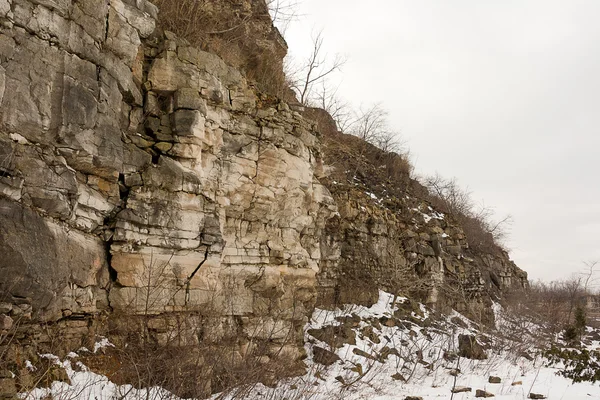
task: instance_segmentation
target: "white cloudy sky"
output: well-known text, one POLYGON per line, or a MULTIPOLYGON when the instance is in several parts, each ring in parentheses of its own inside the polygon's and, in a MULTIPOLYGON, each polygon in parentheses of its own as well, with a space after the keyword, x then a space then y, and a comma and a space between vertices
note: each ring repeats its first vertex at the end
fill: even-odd
POLYGON ((339 94, 357 106, 380 102, 389 111, 391 125, 401 133, 411 150, 418 174, 432 174, 438 171, 446 177, 456 177, 461 185, 470 189, 475 199, 493 207, 499 215, 511 214, 514 220, 508 245, 513 259, 535 279, 551 280, 565 277, 582 269, 584 261, 600 259, 600 122, 600 0, 550 0, 362 0, 299 0, 297 11, 300 17, 287 28, 286 35, 292 59, 300 60, 310 52, 312 32, 323 29, 326 51, 332 56, 338 52, 348 58, 340 78, 339 94))

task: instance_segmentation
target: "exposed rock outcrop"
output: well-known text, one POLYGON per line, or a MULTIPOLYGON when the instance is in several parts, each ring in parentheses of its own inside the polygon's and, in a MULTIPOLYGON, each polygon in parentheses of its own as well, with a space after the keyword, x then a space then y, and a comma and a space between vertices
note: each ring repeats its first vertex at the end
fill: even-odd
POLYGON ((470 248, 465 232, 452 215, 447 215, 435 210, 427 199, 426 189, 409 177, 408 165, 402 157, 392 153, 387 153, 355 137, 338 132, 332 118, 321 110, 308 109, 305 114, 316 120, 323 135, 325 163, 335 167, 325 170, 321 180, 331 193, 338 207, 339 214, 328 220, 322 247, 323 260, 319 280, 320 306, 344 303, 372 304, 377 300, 380 287, 393 292, 398 291, 440 308, 451 307, 472 316, 484 324, 494 322, 490 301, 500 299, 504 293, 528 287, 527 274, 514 264, 503 249, 495 245, 487 251, 470 248), (327 261, 328 254, 332 257, 332 262, 327 261))
MULTIPOLYGON (((390 191, 359 176, 336 182, 323 159, 319 127, 298 108, 257 91, 244 74, 214 55, 157 28, 158 8, 145 0, 0 0, 0 273, 0 331, 18 325, 20 341, 51 342, 49 331, 41 332, 38 323, 47 323, 60 334, 65 347, 78 346, 109 325, 98 322, 109 316, 116 336, 139 325, 124 326, 132 316, 143 316, 146 333, 158 344, 194 344, 204 340, 215 345, 232 337, 235 357, 257 356, 263 364, 282 357, 295 362, 302 358, 303 327, 319 296, 322 303, 375 301, 378 288, 404 289, 437 304, 442 282, 460 281, 460 295, 473 298, 526 283, 526 276, 505 256, 473 254, 466 248, 461 228, 404 188, 390 191), (175 337, 167 328, 176 323, 184 326, 175 337)), ((278 42, 261 48, 282 59, 286 46, 273 31, 260 28, 265 40, 278 42)))
MULTIPOLYGON (((392 291, 399 290, 431 304, 445 303, 464 312, 473 311, 465 309, 469 302, 469 307, 480 306, 490 310, 490 297, 499 298, 503 292, 521 289, 527 285, 527 275, 512 262, 505 253, 488 254, 475 252, 469 249, 462 229, 451 217, 435 211, 427 202, 416 197, 408 190, 399 197, 387 194, 385 189, 375 188, 365 179, 356 178, 352 184, 325 178, 325 183, 332 193, 339 210, 339 216, 328 220, 323 254, 333 254, 340 259, 332 263, 323 263, 322 272, 319 276, 322 304, 339 303, 360 303, 371 304, 377 299, 379 287, 392 291)), ((488 318, 493 318, 490 311, 488 318)))
POLYGON ((2 150, 0 188, 3 197, 0 209, 2 262, 2 301, 11 305, 10 316, 24 313, 39 322, 91 317, 101 312, 150 315, 168 319, 168 313, 193 311, 212 315, 214 326, 231 326, 234 332, 277 343, 272 346, 281 352, 281 343, 301 341, 302 326, 315 301, 316 274, 319 270, 321 229, 336 210, 332 197, 313 175, 321 155, 314 125, 283 103, 256 94, 237 70, 228 66, 217 56, 197 49, 167 33, 155 31, 156 7, 145 1, 32 2, 19 0, 4 4, 2 35, 0 137, 2 150))

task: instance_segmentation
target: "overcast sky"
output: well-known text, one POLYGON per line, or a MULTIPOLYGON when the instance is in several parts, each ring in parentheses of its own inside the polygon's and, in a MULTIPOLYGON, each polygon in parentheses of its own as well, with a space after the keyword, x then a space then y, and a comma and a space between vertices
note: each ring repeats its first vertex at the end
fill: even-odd
POLYGON ((389 112, 390 123, 407 142, 418 174, 432 174, 437 171, 449 178, 456 177, 459 183, 473 192, 474 199, 494 208, 499 216, 510 214, 514 220, 508 245, 512 259, 534 279, 551 280, 563 278, 582 270, 584 261, 600 260, 600 11, 600 1, 553 0, 452 0, 300 0, 297 10, 301 17, 287 27, 285 34, 293 60, 300 60, 311 52, 311 33, 323 29, 324 48, 333 57, 337 52, 348 58, 341 74, 333 80, 341 96, 357 106, 380 102, 389 112))

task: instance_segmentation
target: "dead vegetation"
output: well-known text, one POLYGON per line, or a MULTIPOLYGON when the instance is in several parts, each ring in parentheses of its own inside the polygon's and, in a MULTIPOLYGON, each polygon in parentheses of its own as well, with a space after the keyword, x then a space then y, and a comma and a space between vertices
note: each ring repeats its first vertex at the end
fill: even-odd
MULTIPOLYGON (((328 112, 319 108, 306 108, 304 115, 316 123, 322 136, 324 162, 327 166, 327 179, 343 182, 355 179, 366 179, 374 187, 386 184, 399 195, 408 189, 413 183, 410 177, 412 166, 407 152, 386 151, 365 140, 358 135, 339 132, 336 122, 328 112)), ((364 132, 370 137, 375 138, 380 136, 376 133, 364 132)), ((356 124, 371 126, 368 122, 363 123, 360 117, 356 124)))
MULTIPOLYGON (((592 293, 590 289, 586 288, 584 282, 586 277, 579 275, 575 275, 570 278, 558 281, 546 282, 539 281, 531 283, 528 291, 513 293, 506 300, 507 308, 511 313, 525 317, 542 326, 545 334, 550 338, 557 338, 564 332, 572 328, 580 329, 582 325, 596 325, 596 319, 598 314, 597 303, 597 296, 592 293), (581 318, 587 320, 582 324, 581 318)), ((579 337, 571 337, 572 341, 579 337)))
MULTIPOLYGON (((107 335, 116 347, 108 349, 105 358, 90 357, 91 370, 106 376, 117 384, 131 384, 137 388, 161 387, 183 398, 205 398, 218 391, 243 398, 242 393, 258 383, 272 385, 284 378, 302 374, 305 368, 302 360, 305 356, 301 341, 304 317, 308 306, 302 289, 289 282, 283 287, 256 298, 251 312, 240 312, 236 303, 240 285, 257 285, 262 276, 246 275, 245 280, 224 270, 218 283, 208 289, 209 295, 201 304, 187 304, 171 312, 165 312, 165 304, 176 304, 177 291, 168 292, 167 285, 171 280, 172 260, 158 261, 151 257, 134 279, 142 285, 133 297, 109 318, 107 335)), ((186 283, 180 290, 190 290, 186 283)))
POLYGON ((201 49, 219 55, 226 63, 243 71, 248 79, 261 91, 289 101, 293 100, 293 94, 290 90, 290 83, 284 74, 283 60, 287 52, 287 45, 277 28, 273 26, 272 17, 282 20, 293 18, 293 5, 274 0, 267 3, 260 1, 239 1, 235 0, 223 1, 199 0, 152 0, 159 8, 158 24, 164 30, 170 31, 201 49))
POLYGON ((477 205, 473 200, 470 192, 460 187, 455 179, 447 179, 438 174, 423 179, 423 183, 428 191, 428 199, 437 210, 449 215, 459 223, 464 231, 470 248, 478 252, 494 254, 505 250, 501 244, 507 235, 512 219, 509 215, 495 221, 493 209, 484 205, 477 205))

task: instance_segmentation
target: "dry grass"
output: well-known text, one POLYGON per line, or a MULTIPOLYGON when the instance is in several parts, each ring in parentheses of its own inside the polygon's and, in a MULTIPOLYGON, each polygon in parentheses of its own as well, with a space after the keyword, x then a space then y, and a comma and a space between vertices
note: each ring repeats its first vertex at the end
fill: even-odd
POLYGON ((260 91, 288 100, 293 96, 283 70, 283 59, 287 52, 287 45, 277 29, 273 26, 267 5, 261 1, 244 2, 233 0, 224 1, 200 0, 152 0, 159 8, 159 26, 163 29, 174 33, 179 37, 185 39, 192 45, 220 56, 226 63, 243 71, 248 79, 255 84, 260 91))
POLYGON ((373 187, 384 184, 399 194, 407 190, 413 183, 410 177, 413 169, 407 153, 399 153, 383 150, 372 144, 356 136, 339 132, 333 119, 326 111, 316 108, 306 108, 304 114, 309 119, 315 121, 322 136, 324 163, 333 169, 327 179, 341 181, 352 180, 355 176, 361 179, 366 179, 373 187))

